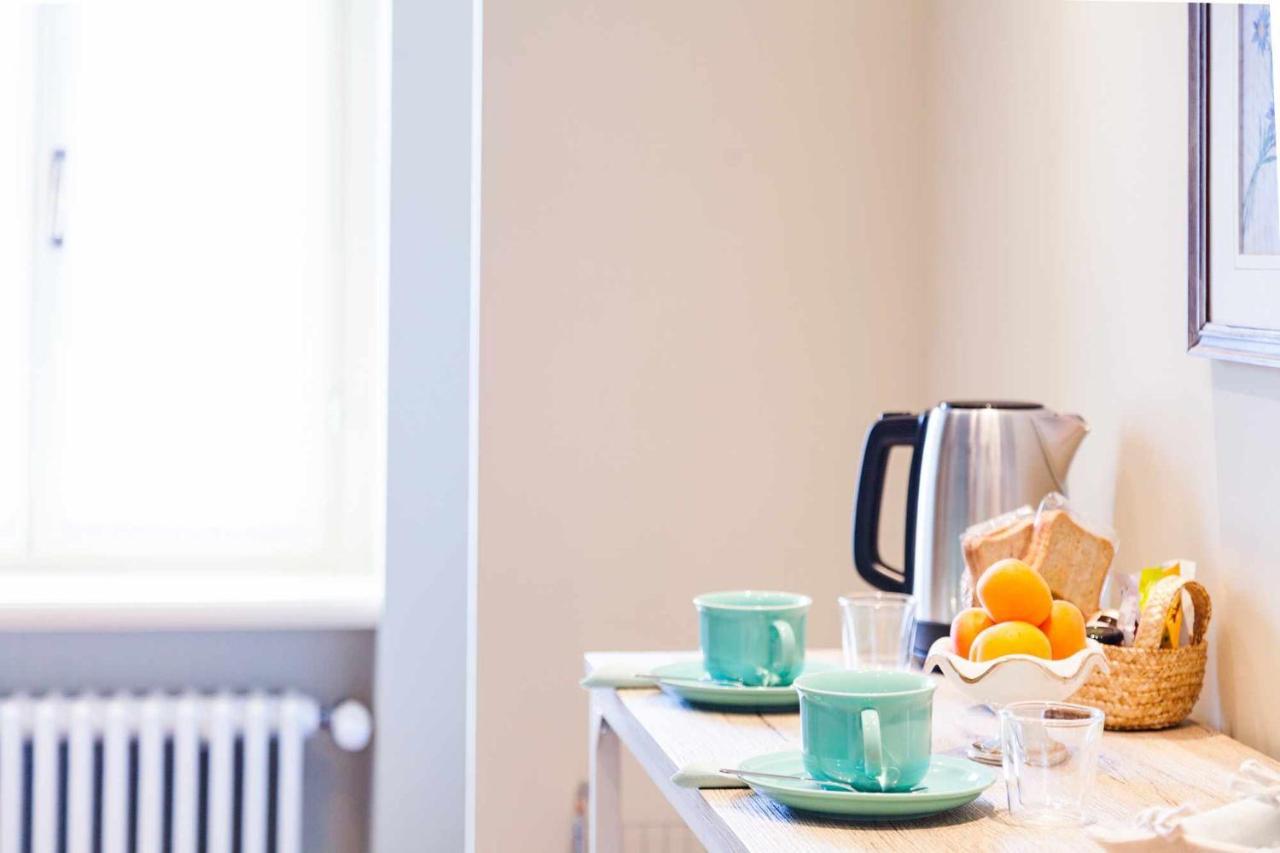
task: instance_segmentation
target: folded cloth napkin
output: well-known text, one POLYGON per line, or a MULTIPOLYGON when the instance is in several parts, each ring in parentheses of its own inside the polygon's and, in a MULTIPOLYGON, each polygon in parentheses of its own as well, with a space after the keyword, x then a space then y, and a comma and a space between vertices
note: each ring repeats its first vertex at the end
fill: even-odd
POLYGON ((637 668, 634 664, 611 664, 598 667, 580 681, 580 685, 587 688, 607 687, 618 688, 652 688, 657 687, 657 683, 654 679, 644 678, 637 678, 637 668))
POLYGON ((695 762, 682 766, 671 778, 671 782, 680 787, 706 789, 737 788, 744 788, 749 787, 738 777, 720 773, 715 765, 695 762))
POLYGON ((1280 774, 1255 760, 1248 760, 1241 765, 1238 775, 1231 780, 1230 789, 1243 798, 1212 809, 1196 812, 1189 806, 1148 808, 1139 813, 1131 825, 1099 825, 1088 828, 1089 833, 1104 849, 1118 853, 1173 853, 1177 851, 1213 851, 1218 852, 1280 849, 1280 774))

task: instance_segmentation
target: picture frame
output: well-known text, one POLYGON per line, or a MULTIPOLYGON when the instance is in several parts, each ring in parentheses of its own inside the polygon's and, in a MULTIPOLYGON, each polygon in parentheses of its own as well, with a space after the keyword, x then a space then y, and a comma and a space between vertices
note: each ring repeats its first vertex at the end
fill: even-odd
POLYGON ((1270 69, 1270 9, 1265 5, 1189 4, 1188 143, 1188 352, 1197 356, 1267 366, 1280 366, 1280 205, 1277 201, 1275 162, 1275 117, 1270 69))

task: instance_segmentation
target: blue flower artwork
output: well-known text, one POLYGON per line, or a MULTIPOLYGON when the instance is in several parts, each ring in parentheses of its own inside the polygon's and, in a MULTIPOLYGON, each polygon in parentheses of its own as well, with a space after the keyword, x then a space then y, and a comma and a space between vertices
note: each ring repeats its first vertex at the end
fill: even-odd
POLYGON ((1280 254, 1280 193, 1277 188, 1275 108, 1271 68, 1272 48, 1270 8, 1264 5, 1240 6, 1239 69, 1239 250, 1241 254, 1270 255, 1280 254))

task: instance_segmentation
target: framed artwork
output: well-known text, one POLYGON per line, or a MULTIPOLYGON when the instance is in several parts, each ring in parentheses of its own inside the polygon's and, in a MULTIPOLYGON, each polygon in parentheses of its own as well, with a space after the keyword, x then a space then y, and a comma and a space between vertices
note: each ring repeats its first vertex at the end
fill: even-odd
POLYGON ((1271 15, 1267 4, 1194 4, 1189 7, 1189 198, 1188 351, 1196 355, 1280 367, 1280 191, 1277 184, 1275 107, 1273 93, 1271 15))

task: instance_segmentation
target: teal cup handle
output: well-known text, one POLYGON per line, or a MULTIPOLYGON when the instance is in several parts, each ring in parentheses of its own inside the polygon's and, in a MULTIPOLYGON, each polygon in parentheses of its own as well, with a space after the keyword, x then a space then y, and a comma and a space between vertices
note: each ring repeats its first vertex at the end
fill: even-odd
POLYGON ((865 772, 867 777, 876 781, 880 791, 886 792, 893 791, 899 784, 901 773, 899 768, 891 765, 885 761, 883 742, 879 713, 873 708, 863 709, 860 715, 865 772))
POLYGON ((801 660, 798 653, 798 646, 795 634, 790 624, 780 619, 771 623, 771 631, 778 637, 778 655, 775 665, 770 668, 772 672, 778 673, 787 672, 799 672, 801 660))
POLYGON ((700 643, 707 673, 714 678, 738 682, 746 686, 789 686, 804 668, 806 614, 812 602, 809 597, 794 593, 744 590, 703 594, 693 600, 699 614, 700 643))
POLYGON ((860 717, 862 736, 865 774, 869 777, 878 780, 883 791, 886 787, 884 776, 882 740, 878 713, 873 709, 869 708, 861 711, 860 717))

